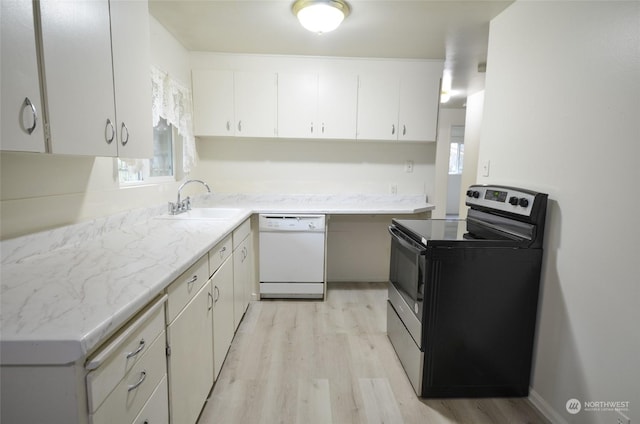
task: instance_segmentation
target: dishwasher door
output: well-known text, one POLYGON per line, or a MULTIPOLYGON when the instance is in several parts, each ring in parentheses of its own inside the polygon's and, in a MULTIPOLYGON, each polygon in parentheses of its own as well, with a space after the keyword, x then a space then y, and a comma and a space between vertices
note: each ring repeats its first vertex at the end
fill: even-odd
POLYGON ((325 217, 321 215, 260 215, 260 283, 261 297, 282 298, 322 298, 324 294, 325 254, 325 217))

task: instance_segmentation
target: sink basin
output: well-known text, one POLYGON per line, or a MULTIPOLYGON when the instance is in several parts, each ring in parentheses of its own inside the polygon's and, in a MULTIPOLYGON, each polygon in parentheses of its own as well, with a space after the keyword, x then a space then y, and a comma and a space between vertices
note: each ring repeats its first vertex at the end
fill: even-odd
POLYGON ((230 219, 245 212, 245 209, 233 208, 194 208, 188 211, 175 215, 166 214, 159 216, 160 219, 171 219, 194 220, 225 220, 230 219))

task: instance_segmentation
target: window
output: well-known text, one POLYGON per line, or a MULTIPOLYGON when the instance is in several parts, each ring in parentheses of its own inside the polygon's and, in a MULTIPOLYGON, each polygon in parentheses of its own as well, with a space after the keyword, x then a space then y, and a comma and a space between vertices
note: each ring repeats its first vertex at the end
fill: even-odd
POLYGON ((464 158, 464 126, 452 126, 450 136, 450 146, 449 169, 449 174, 455 175, 458 174, 462 174, 464 158))
POLYGON ((154 156, 150 159, 118 159, 118 171, 120 184, 129 185, 173 180, 174 172, 174 146, 173 139, 174 127, 170 124, 164 118, 160 118, 158 124, 154 127, 153 134, 154 156))

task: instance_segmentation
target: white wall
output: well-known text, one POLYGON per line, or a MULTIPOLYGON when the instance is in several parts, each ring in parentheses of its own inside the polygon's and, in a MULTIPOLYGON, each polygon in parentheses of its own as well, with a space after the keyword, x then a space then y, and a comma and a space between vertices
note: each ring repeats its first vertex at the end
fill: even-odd
POLYGON ((638 245, 640 231, 637 222, 640 143, 640 2, 540 2, 518 1, 491 22, 483 122, 479 159, 491 161, 490 177, 477 176, 480 183, 501 183, 539 190, 550 194, 543 269, 540 312, 534 362, 532 400, 556 422, 590 424, 616 422, 612 412, 582 411, 576 415, 567 414, 566 403, 571 397, 583 401, 629 401, 632 423, 640 417, 640 333, 637 327, 640 320, 640 259, 638 245))
POLYGON ((483 116, 484 98, 485 94, 484 90, 467 97, 467 102, 465 122, 465 133, 464 140, 465 148, 464 155, 463 172, 461 178, 461 187, 459 203, 459 216, 462 220, 466 218, 468 209, 465 204, 466 200, 466 191, 469 186, 477 183, 478 162, 483 116))
POLYGON ((390 184, 397 184, 399 194, 431 194, 434 190, 435 143, 423 144, 399 143, 366 143, 350 141, 332 141, 269 139, 224 139, 204 138, 197 141, 200 161, 193 175, 203 179, 211 184, 215 191, 224 192, 307 194, 346 193, 390 194, 390 184), (413 173, 405 173, 405 160, 414 161, 413 173))
MULTIPOLYGON (((82 157, 27 153, 0 152, 0 238, 4 239, 97 217, 104 216, 130 209, 158 204, 171 200, 175 197, 177 183, 149 185, 123 189, 119 188, 116 160, 111 158, 82 157)), ((190 85, 189 57, 187 52, 155 19, 150 18, 150 26, 153 63, 184 83, 190 85)))

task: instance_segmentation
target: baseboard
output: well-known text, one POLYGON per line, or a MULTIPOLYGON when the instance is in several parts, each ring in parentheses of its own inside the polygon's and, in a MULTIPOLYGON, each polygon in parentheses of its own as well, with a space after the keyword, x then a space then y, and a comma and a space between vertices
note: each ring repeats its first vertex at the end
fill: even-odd
POLYGON ((569 424, 555 409, 550 406, 548 402, 539 395, 534 389, 530 387, 529 395, 528 400, 549 423, 558 424, 569 424))

